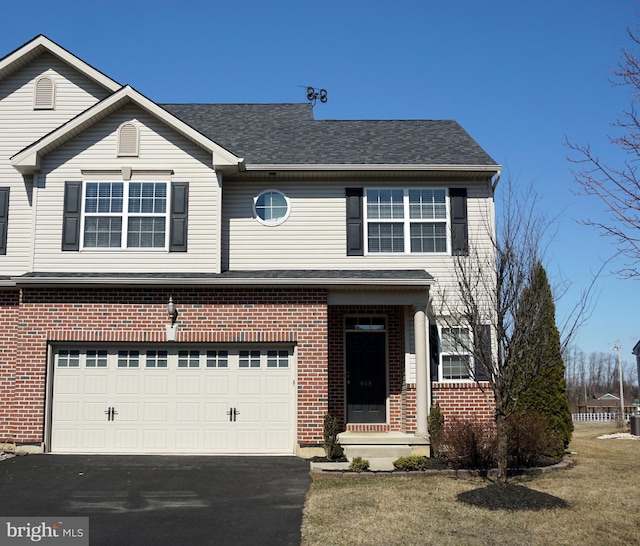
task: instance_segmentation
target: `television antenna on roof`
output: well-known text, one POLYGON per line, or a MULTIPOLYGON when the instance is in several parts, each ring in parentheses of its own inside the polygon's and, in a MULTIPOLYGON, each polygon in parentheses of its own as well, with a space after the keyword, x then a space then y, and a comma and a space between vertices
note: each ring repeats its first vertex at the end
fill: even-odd
POLYGON ((327 95, 327 91, 324 89, 317 89, 310 86, 306 86, 306 98, 311 102, 314 107, 318 100, 322 103, 326 103, 328 99, 327 95))

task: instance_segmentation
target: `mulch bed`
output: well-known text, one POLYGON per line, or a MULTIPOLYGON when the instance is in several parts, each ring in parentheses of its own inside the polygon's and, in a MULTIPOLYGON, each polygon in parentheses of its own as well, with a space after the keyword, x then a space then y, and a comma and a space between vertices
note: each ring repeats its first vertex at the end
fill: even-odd
MULTIPOLYGON (((340 476, 364 476, 387 475, 409 475, 413 476, 426 475, 476 476, 492 478, 496 476, 497 468, 487 469, 470 469, 454 468, 446 458, 427 458, 427 465, 424 470, 416 471, 406 471, 397 469, 390 471, 375 471, 355 472, 343 469, 329 470, 313 470, 318 474, 340 476)), ((538 475, 553 471, 571 468, 574 463, 572 457, 566 456, 562 460, 546 458, 538 462, 538 466, 526 468, 508 468, 508 476, 529 475, 538 475)), ((314 462, 348 462, 343 456, 340 461, 336 459, 329 461, 324 457, 316 457, 310 460, 314 462)))

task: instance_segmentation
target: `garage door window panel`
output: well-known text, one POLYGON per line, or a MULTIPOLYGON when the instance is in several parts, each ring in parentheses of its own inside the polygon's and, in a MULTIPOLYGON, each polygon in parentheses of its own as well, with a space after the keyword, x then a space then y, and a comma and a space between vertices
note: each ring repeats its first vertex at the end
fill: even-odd
POLYGON ((239 368, 261 368, 261 351, 257 350, 241 350, 239 353, 239 368))
POLYGON ((86 353, 85 368, 104 368, 108 367, 108 350, 89 350, 86 353))
POLYGON ((200 351, 196 350, 182 350, 178 352, 178 368, 185 368, 196 369, 200 367, 200 351))
POLYGON ((160 368, 165 370, 168 366, 168 351, 146 351, 145 366, 147 368, 156 369, 160 368))
POLYGON ((117 368, 140 368, 140 353, 138 350, 134 350, 128 351, 123 350, 119 351, 118 350, 117 368))
POLYGON ((267 368, 289 368, 289 350, 268 350, 267 353, 267 368))
POLYGON ((229 355, 228 351, 224 350, 211 350, 207 351, 206 362, 206 368, 228 368, 229 362, 229 355))
POLYGON ((80 365, 80 350, 62 350, 58 352, 58 359, 57 363, 58 367, 63 368, 78 368, 80 365))

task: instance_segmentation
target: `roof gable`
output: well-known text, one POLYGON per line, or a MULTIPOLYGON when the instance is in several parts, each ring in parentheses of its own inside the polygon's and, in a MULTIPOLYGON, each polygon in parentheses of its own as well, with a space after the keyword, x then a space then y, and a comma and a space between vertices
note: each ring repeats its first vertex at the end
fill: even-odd
POLYGON ((11 158, 11 165, 24 175, 29 175, 40 169, 41 158, 127 104, 132 103, 143 109, 194 143, 212 154, 212 165, 218 169, 232 168, 236 169, 242 165, 243 160, 222 147, 139 93, 129 86, 124 86, 108 97, 80 114, 34 143, 22 150, 11 158))
POLYGON ((111 92, 115 91, 122 86, 118 83, 80 59, 43 35, 38 35, 33 39, 4 57, 0 61, 0 80, 15 72, 32 61, 39 56, 46 52, 50 53, 65 63, 111 92))
POLYGON ((606 393, 598 398, 598 400, 619 400, 619 397, 616 396, 610 393, 606 393))
POLYGON ((41 34, 0 60, 0 80, 47 51, 113 94, 12 157, 12 165, 25 175, 38 170, 40 157, 105 117, 128 101, 133 101, 212 154, 213 164, 220 168, 231 167, 258 172, 264 169, 299 170, 426 171, 471 171, 492 174, 499 173, 500 167, 457 122, 450 120, 314 120, 312 104, 173 104, 159 105, 141 95, 129 86, 123 87, 41 34))

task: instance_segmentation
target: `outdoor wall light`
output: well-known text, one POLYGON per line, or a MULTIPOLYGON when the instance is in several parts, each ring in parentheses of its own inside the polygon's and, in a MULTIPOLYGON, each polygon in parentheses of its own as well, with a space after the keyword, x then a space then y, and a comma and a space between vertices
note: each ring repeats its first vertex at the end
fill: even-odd
POLYGON ((172 296, 170 296, 169 301, 167 305, 167 312, 168 314, 171 318, 171 325, 174 326, 177 319, 178 313, 178 312, 174 303, 172 299, 172 296))

